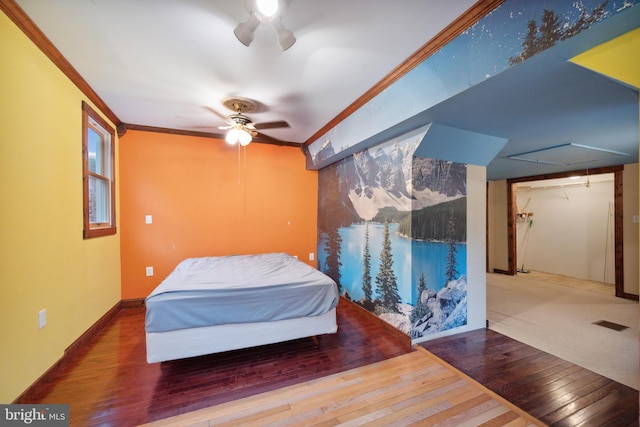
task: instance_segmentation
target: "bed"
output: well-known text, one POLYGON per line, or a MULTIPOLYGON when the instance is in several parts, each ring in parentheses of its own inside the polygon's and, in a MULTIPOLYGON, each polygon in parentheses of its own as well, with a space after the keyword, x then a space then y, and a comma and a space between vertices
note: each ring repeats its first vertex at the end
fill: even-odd
POLYGON ((336 283, 326 275, 293 257, 284 253, 268 253, 264 254, 191 258, 183 260, 151 293, 145 300, 146 311, 145 327, 147 362, 152 363, 184 358, 333 333, 337 331, 336 308, 340 299, 336 283))

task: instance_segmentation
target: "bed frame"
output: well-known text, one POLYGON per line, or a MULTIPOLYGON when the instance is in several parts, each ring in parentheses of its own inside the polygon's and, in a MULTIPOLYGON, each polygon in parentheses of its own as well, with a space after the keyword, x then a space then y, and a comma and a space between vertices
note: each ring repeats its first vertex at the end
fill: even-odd
POLYGON ((257 346, 279 342, 337 332, 337 326, 336 309, 335 308, 320 316, 289 319, 269 322, 228 324, 196 328, 175 330, 162 332, 146 332, 147 363, 151 363, 191 357, 257 346))

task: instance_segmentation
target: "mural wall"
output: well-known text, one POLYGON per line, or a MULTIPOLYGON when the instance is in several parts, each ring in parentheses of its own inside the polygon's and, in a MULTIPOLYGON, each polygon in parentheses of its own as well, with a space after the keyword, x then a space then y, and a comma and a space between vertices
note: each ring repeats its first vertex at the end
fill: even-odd
MULTIPOLYGON (((486 321, 485 250, 486 160, 460 158, 459 138, 443 138, 449 146, 443 155, 427 150, 442 142, 442 138, 423 138, 437 123, 422 123, 426 112, 439 103, 528 59, 637 4, 640 0, 585 0, 581 1, 553 0, 538 2, 523 0, 506 0, 504 3, 403 76, 344 120, 307 146, 307 169, 319 169, 318 230, 318 267, 338 282, 342 294, 420 342, 421 338, 447 335, 449 330, 483 327, 486 321), (398 130, 412 133, 389 140, 398 130), (467 206, 475 206, 468 216, 467 206)), ((476 134, 471 146, 485 142, 476 134)), ((452 135, 461 135, 461 130, 449 129, 452 135)))
POLYGON ((378 316, 414 339, 467 324, 466 241, 466 168, 463 164, 414 156, 424 132, 400 138, 354 154, 321 170, 319 174, 318 231, 318 267, 337 282, 342 295, 378 316))
POLYGON ((527 0, 507 0, 497 8, 418 65, 336 126, 317 138, 308 148, 307 167, 311 169, 319 169, 348 155, 351 148, 380 133, 431 108, 439 103, 532 57, 637 4, 640 0, 548 0, 543 2, 527 0), (332 146, 332 153, 327 150, 328 144, 332 146))

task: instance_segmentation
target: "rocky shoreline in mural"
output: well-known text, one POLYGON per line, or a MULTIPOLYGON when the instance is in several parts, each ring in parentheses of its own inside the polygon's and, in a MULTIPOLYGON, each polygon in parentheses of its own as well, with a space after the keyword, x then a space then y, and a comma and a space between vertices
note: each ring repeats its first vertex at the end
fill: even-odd
POLYGON ((450 281, 447 285, 437 292, 431 289, 424 290, 420 296, 420 303, 428 308, 425 314, 412 323, 410 319, 415 307, 408 304, 400 304, 400 313, 381 313, 379 317, 413 339, 422 337, 431 334, 463 326, 467 324, 467 289, 466 277, 462 276, 458 279, 450 281))
POLYGON ((427 314, 418 319, 412 326, 410 335, 414 338, 466 325, 467 323, 467 288, 466 277, 463 276, 455 280, 449 281, 446 286, 436 293, 430 289, 424 290, 420 296, 420 302, 425 305, 429 309, 427 314))

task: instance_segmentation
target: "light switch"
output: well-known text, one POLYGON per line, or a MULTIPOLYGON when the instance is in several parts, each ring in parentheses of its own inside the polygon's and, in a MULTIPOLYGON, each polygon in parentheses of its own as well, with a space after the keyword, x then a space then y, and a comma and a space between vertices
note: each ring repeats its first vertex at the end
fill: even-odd
POLYGON ((315 257, 315 255, 312 251, 310 254, 309 252, 309 261, 313 261, 315 257))
POLYGON ((146 276, 152 276, 154 275, 153 266, 147 266, 146 269, 146 276))
POLYGON ((41 329, 45 327, 47 322, 46 317, 46 309, 43 309, 38 312, 38 328, 41 329))
POLYGON ((148 224, 152 224, 152 215, 146 215, 145 218, 145 223, 148 224))

